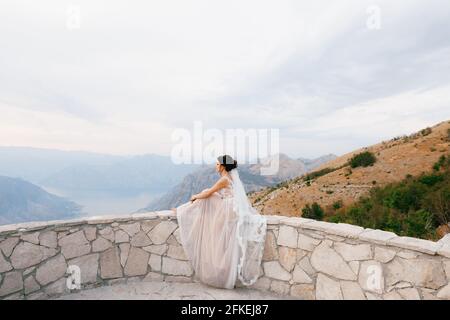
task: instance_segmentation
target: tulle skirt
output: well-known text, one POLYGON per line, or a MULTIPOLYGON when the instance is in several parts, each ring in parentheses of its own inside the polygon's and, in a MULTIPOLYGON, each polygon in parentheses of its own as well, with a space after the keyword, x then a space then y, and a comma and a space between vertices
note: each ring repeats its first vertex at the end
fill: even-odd
POLYGON ((199 281, 214 287, 231 289, 234 288, 237 277, 237 268, 240 248, 238 244, 237 235, 237 216, 233 209, 233 197, 222 197, 219 193, 215 193, 207 199, 199 199, 193 202, 189 202, 182 205, 177 208, 177 217, 180 230, 180 236, 183 248, 195 272, 195 276, 199 281))

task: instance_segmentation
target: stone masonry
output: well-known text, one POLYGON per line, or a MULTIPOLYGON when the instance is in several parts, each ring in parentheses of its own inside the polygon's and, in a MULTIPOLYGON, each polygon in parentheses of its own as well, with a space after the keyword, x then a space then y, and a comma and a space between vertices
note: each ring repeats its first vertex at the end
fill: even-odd
MULTIPOLYGON (((90 288, 120 283, 131 280, 135 282, 159 281, 191 283, 196 281, 193 270, 180 243, 178 226, 175 214, 170 211, 162 211, 127 215, 93 217, 64 221, 35 222, 0 226, 0 299, 47 299, 90 288), (79 270, 81 289, 68 287, 79 270)), ((398 236, 393 233, 344 224, 327 223, 301 218, 293 218, 278 216, 267 216, 268 226, 264 252, 259 279, 251 288, 304 299, 343 299, 348 300, 371 299, 450 299, 450 236, 436 242, 398 236)), ((238 280, 235 286, 242 287, 238 280)))

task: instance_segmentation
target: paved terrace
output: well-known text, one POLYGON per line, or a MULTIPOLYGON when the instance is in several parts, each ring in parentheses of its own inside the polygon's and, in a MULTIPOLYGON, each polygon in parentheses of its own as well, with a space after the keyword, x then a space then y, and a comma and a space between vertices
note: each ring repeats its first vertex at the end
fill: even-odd
POLYGON ((126 283, 83 290, 76 293, 66 294, 56 299, 61 300, 225 300, 272 300, 287 299, 291 300, 296 298, 288 296, 246 288, 236 288, 232 290, 213 288, 200 283, 186 283, 157 281, 153 282, 140 282, 139 281, 126 283))

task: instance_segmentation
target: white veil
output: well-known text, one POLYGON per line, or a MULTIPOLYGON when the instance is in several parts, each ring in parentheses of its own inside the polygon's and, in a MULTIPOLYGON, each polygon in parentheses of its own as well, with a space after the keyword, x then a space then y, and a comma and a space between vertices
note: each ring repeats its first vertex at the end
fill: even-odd
POLYGON ((238 218, 237 227, 237 237, 240 250, 238 265, 238 279, 245 285, 252 285, 258 279, 260 272, 260 266, 264 248, 267 222, 265 217, 259 214, 257 210, 252 207, 239 176, 237 169, 233 169, 229 172, 232 179, 232 186, 234 197, 234 210, 237 214, 238 218))

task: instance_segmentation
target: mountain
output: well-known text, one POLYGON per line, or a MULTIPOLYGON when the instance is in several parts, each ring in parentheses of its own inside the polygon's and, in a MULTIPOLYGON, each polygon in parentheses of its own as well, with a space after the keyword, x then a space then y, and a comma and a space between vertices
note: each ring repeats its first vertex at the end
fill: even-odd
POLYGON ((38 184, 43 180, 52 175, 70 166, 85 165, 109 165, 127 159, 127 157, 94 153, 81 151, 67 151, 50 149, 26 147, 10 147, 0 146, 0 175, 21 178, 32 183, 38 184))
POLYGON ((320 166, 325 163, 337 158, 337 156, 333 154, 329 154, 325 155, 315 159, 299 158, 297 159, 300 161, 305 165, 306 169, 308 172, 320 166))
POLYGON ((403 180, 407 176, 417 176, 432 169, 433 165, 438 161, 441 156, 449 152, 450 148, 450 121, 446 121, 429 128, 425 128, 415 133, 394 138, 388 141, 384 141, 377 144, 359 149, 329 161, 316 168, 315 173, 309 173, 309 179, 305 176, 293 179, 276 188, 262 190, 251 195, 252 203, 264 214, 279 214, 291 216, 300 216, 305 205, 316 202, 323 207, 329 207, 340 201, 344 207, 355 202, 362 196, 367 195, 372 188, 403 180), (364 152, 370 152, 375 156, 376 161, 372 166, 351 168, 349 162, 354 156, 364 152))
MULTIPOLYGON (((308 172, 311 168, 311 164, 309 170, 302 160, 292 159, 283 154, 279 154, 279 169, 277 174, 270 176, 264 176, 260 174, 260 170, 264 163, 270 159, 267 158, 256 164, 239 165, 238 168, 241 179, 247 192, 253 192, 268 186, 273 186, 287 179, 293 178, 308 172)), ((186 176, 181 183, 172 188, 168 193, 163 196, 152 201, 147 207, 138 211, 166 210, 179 205, 188 201, 192 195, 212 186, 218 180, 218 175, 213 166, 205 166, 200 169, 186 176)), ((318 164, 323 163, 319 159, 308 160, 312 164, 318 164)))
POLYGON ((51 189, 64 190, 71 193, 87 193, 98 192, 125 195, 137 194, 141 192, 164 192, 181 181, 184 176, 198 168, 198 165, 179 165, 173 164, 170 157, 155 155, 143 155, 141 156, 136 156, 110 164, 100 165, 78 165, 70 166, 40 181, 40 184, 51 189))
POLYGON ((73 218, 79 216, 81 207, 75 203, 49 193, 45 191, 41 188, 24 180, 4 176, 0 176, 0 224, 7 224, 30 221, 65 219, 73 218))
POLYGON ((97 194, 126 195, 138 194, 142 192, 151 192, 160 193, 165 192, 181 181, 184 176, 198 168, 198 165, 174 165, 169 156, 162 156, 149 154, 134 156, 120 156, 78 151, 67 151, 25 147, 0 147, 0 175, 19 178, 43 187, 48 190, 56 190, 60 193, 70 196, 81 194, 88 194, 93 196, 97 194))

